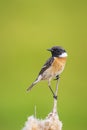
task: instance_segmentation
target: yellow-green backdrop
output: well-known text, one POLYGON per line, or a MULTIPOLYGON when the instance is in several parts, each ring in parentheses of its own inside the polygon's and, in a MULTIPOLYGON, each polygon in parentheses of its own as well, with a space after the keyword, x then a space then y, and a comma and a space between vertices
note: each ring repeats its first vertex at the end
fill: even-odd
MULTIPOLYGON (((61 76, 59 87, 59 91, 58 96, 59 96, 58 107, 59 116, 63 123, 63 130, 86 130, 87 128, 87 67, 87 1, 85 0, 24 0, 1 0, 0 3, 0 130, 21 130, 28 116, 34 114, 34 107, 36 104, 37 110, 37 118, 44 118, 52 110, 53 100, 52 95, 50 91, 47 86, 47 82, 41 82, 36 86, 33 89, 30 93, 26 93, 26 89, 34 80, 38 74, 40 69, 46 60, 50 57, 50 53, 45 50, 55 45, 59 45, 64 47, 68 53, 68 57, 66 67, 64 72, 61 76)), ((55 81, 52 81, 53 88, 55 88, 55 81)))

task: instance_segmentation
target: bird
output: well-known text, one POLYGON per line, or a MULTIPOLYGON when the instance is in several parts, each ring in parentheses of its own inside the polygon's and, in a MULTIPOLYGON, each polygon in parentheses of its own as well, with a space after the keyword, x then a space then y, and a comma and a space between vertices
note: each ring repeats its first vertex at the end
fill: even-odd
POLYGON ((50 89, 52 93, 54 98, 57 98, 53 91, 51 87, 51 80, 54 79, 58 80, 60 77, 60 75, 63 71, 66 63, 67 57, 68 56, 66 50, 60 46, 53 46, 52 48, 48 49, 47 50, 51 52, 52 56, 47 60, 41 69, 36 79, 27 89, 27 91, 30 91, 33 87, 35 85, 42 80, 47 80, 48 82, 48 86, 50 89))

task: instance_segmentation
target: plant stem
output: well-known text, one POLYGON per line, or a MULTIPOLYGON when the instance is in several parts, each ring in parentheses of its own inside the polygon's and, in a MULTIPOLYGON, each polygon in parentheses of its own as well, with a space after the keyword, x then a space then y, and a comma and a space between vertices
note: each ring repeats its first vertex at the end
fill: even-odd
POLYGON ((53 109, 53 113, 57 113, 57 108, 58 96, 58 90, 59 80, 58 78, 56 85, 55 96, 57 96, 57 99, 54 98, 54 102, 53 109))

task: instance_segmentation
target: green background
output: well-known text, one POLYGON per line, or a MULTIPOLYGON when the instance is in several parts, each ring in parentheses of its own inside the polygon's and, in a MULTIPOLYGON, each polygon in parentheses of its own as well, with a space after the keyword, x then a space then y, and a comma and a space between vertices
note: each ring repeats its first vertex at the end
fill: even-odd
MULTIPOLYGON (((63 130, 87 130, 87 4, 86 0, 54 0, 24 0, 26 1, 20 0, 1 0, 0 3, 0 130, 21 130, 23 127, 25 122, 30 115, 34 114, 34 108, 36 104, 37 110, 37 117, 44 119, 51 110, 52 110, 53 102, 52 94, 51 93, 47 86, 47 82, 41 82, 36 85, 30 93, 26 93, 26 88, 34 81, 37 76, 40 69, 46 60, 50 57, 50 53, 45 50, 55 45, 59 45, 64 47, 68 53, 68 57, 66 67, 63 74, 61 76, 58 95, 59 95, 58 106, 58 110, 60 118, 63 123, 63 130)), ((55 88, 55 81, 52 81, 53 88, 55 88)))

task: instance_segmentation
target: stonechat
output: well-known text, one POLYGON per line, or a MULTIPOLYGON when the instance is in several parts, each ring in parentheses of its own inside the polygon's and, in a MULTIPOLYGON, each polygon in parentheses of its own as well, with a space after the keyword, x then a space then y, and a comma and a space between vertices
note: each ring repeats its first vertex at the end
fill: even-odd
POLYGON ((50 49, 46 49, 51 52, 52 56, 48 59, 41 69, 35 81, 31 84, 27 90, 28 91, 30 91, 34 85, 35 85, 42 80, 47 80, 48 82, 48 86, 53 94, 53 97, 56 98, 56 97, 51 87, 51 80, 55 78, 57 79, 55 80, 58 80, 60 75, 63 71, 66 63, 67 56, 67 52, 62 47, 58 46, 55 46, 50 49))

